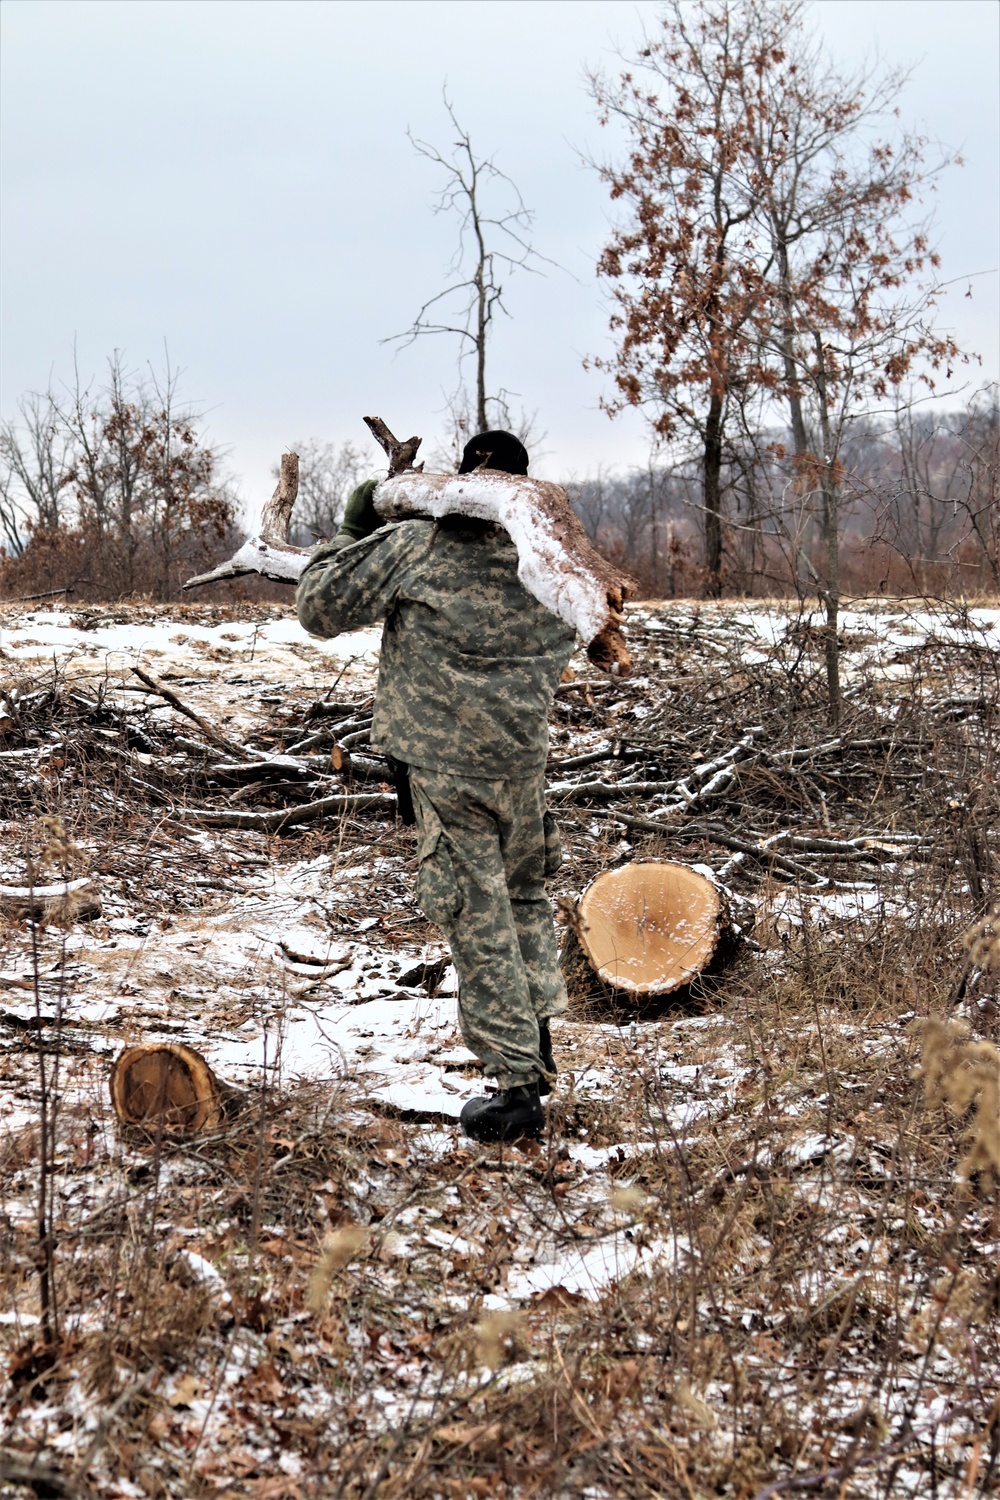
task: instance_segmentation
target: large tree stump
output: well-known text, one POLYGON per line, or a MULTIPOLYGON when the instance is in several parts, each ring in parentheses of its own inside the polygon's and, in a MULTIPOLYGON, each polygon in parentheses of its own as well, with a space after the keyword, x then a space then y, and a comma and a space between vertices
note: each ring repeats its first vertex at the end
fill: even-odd
POLYGON ((222 1123, 226 1099, 233 1091, 220 1082, 204 1058, 194 1049, 178 1043, 138 1044, 123 1050, 113 1064, 110 1079, 111 1100, 119 1121, 126 1126, 138 1128, 152 1134, 161 1130, 169 1136, 191 1136, 203 1131, 215 1129, 222 1123))
POLYGON ((631 1004, 667 995, 689 984, 708 968, 722 941, 736 934, 724 893, 710 879, 685 865, 669 862, 635 862, 598 875, 581 897, 562 961, 571 993, 576 996, 610 991, 631 1004))

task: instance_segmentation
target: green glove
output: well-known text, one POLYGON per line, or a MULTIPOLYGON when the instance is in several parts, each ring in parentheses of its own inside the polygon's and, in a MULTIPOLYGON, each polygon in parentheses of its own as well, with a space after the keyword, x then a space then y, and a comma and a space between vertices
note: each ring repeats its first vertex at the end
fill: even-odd
POLYGON ((376 512, 372 502, 373 495, 379 481, 374 478, 361 484, 352 492, 347 501, 343 518, 337 536, 355 541, 363 539, 386 523, 376 512))

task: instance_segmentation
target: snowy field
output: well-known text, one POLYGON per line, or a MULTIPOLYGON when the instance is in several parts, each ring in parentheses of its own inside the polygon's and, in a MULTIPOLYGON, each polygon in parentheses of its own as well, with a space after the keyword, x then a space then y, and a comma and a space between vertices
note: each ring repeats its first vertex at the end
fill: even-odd
POLYGON ((571 903, 598 871, 640 856, 706 864, 754 916, 753 939, 714 985, 656 1013, 630 1013, 582 994, 554 1032, 560 1076, 543 1145, 482 1152, 459 1136, 457 1114, 483 1083, 455 1025, 455 976, 445 949, 412 901, 413 839, 394 819, 363 731, 377 671, 377 631, 316 643, 279 607, 0 608, 0 885, 24 886, 30 857, 41 870, 56 818, 100 896, 100 915, 65 926, 0 925, 0 1146, 4 1184, 5 1473, 34 1473, 57 1494, 270 1496, 772 1494, 782 1488, 854 1496, 984 1495, 997 1480, 997 1222, 985 1183, 958 1184, 963 1122, 923 1106, 915 1019, 956 1018, 984 1043, 997 1042, 995 979, 960 944, 996 882, 996 740, 1000 609, 858 604, 842 613, 843 723, 831 729, 824 712, 821 619, 780 606, 673 602, 632 611, 636 675, 624 683, 598 678, 580 652, 554 706, 550 784, 568 855, 552 894, 571 903), (246 1103, 217 1138, 182 1146, 121 1138, 107 1100, 109 1063, 125 1044, 177 1040, 197 1048, 246 1103), (57 1109, 52 1159, 57 1345, 44 1342, 36 1248, 43 1071, 46 1111, 57 1109), (275 816, 354 789, 377 798, 276 830, 275 816), (335 770, 322 733, 338 704, 355 771, 335 770))

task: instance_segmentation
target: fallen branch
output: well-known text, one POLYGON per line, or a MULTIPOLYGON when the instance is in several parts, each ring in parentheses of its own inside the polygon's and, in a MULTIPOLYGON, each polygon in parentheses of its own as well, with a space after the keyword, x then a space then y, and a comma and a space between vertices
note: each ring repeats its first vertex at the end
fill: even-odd
POLYGON ((279 481, 270 501, 263 506, 259 530, 246 540, 232 558, 207 573, 189 579, 182 587, 186 590, 223 580, 256 573, 273 581, 296 584, 308 559, 308 552, 288 544, 288 535, 291 513, 298 493, 299 459, 295 452, 281 455, 279 481))
POLYGON ((319 818, 331 813, 360 810, 375 807, 395 810, 397 800, 394 793, 366 793, 354 795, 347 794, 328 797, 290 809, 281 809, 270 812, 248 812, 190 808, 178 809, 172 816, 178 822, 192 822, 202 826, 227 827, 253 829, 270 832, 278 832, 288 827, 319 818))
MULTIPOLYGON (((751 726, 735 745, 712 759, 698 764, 683 777, 661 782, 623 780, 618 783, 561 781, 549 784, 548 792, 565 802, 626 800, 637 794, 657 797, 663 817, 678 812, 693 813, 707 802, 723 798, 741 773, 758 768, 797 769, 806 761, 851 750, 890 751, 898 746, 898 741, 887 739, 852 740, 846 737, 815 746, 776 752, 755 748, 753 741, 764 732, 761 726, 751 726)), ((642 761, 656 755, 656 747, 633 748, 620 758, 607 751, 548 765, 550 773, 581 767, 599 760, 617 758, 642 761)))
POLYGON ((259 779, 266 782, 291 778, 301 781, 310 779, 314 774, 315 768, 289 755, 282 755, 253 760, 243 760, 231 763, 222 762, 205 767, 207 775, 221 781, 242 783, 250 779, 259 779))
POLYGON ((632 667, 622 628, 624 601, 635 587, 631 579, 600 556, 592 546, 581 521, 572 510, 567 493, 560 485, 485 469, 462 475, 426 474, 411 470, 392 475, 378 485, 373 502, 377 511, 389 520, 420 514, 436 518, 456 514, 492 522, 508 533, 518 551, 518 576, 528 592, 554 614, 578 631, 587 647, 588 658, 600 669, 616 676, 627 676, 632 667))
POLYGON ((559 798, 566 803, 584 799, 597 800, 611 800, 619 796, 623 800, 630 796, 639 795, 646 796, 662 794, 672 789, 672 783, 642 781, 614 783, 594 781, 590 782, 557 782, 549 784, 547 788, 548 795, 559 798))
MULTIPOLYGON (((613 676, 629 675, 631 663, 622 628, 624 600, 635 588, 634 582, 595 551, 562 486, 487 469, 464 475, 428 475, 412 465, 421 439, 397 440, 379 417, 363 419, 389 457, 388 475, 375 490, 374 507, 385 519, 460 514, 493 522, 508 532, 518 551, 518 577, 531 595, 582 635, 592 663, 613 676)), ((311 554, 288 543, 289 522, 298 486, 298 456, 286 453, 281 460, 281 477, 271 500, 263 509, 260 526, 232 558, 215 569, 185 582, 184 589, 256 572, 277 582, 297 583, 311 554)))
POLYGON ((83 1481, 46 1462, 41 1461, 37 1453, 29 1457, 15 1451, 6 1449, 0 1452, 0 1481, 6 1487, 9 1483, 26 1492, 52 1497, 52 1500, 87 1500, 95 1493, 83 1481))
POLYGON ((364 715, 354 715, 338 724, 326 725, 288 747, 285 753, 291 755, 299 754, 312 747, 324 743, 331 744, 337 742, 339 736, 345 732, 349 735, 363 730, 370 732, 372 720, 372 713, 364 715))
POLYGON ((753 843, 715 824, 665 824, 650 818, 635 817, 615 811, 594 809, 592 814, 619 823, 626 827, 649 831, 679 839, 703 838, 747 856, 789 878, 819 887, 829 885, 828 878, 760 843, 753 843))
POLYGON ((89 876, 70 881, 64 881, 49 885, 28 887, 0 885, 0 911, 10 917, 40 921, 71 919, 77 920, 101 914, 101 903, 97 890, 89 876))
POLYGON ((54 597, 72 594, 75 590, 71 587, 65 587, 22 596, 16 596, 8 600, 9 603, 22 602, 31 602, 54 597))
POLYGON ((587 766, 609 760, 616 760, 625 764, 649 758, 649 752, 644 749, 626 748, 619 743, 601 750, 585 753, 563 759, 549 760, 546 770, 551 773, 581 769, 587 766))
POLYGON ((177 695, 137 667, 132 667, 133 672, 148 689, 162 697, 174 708, 197 725, 208 739, 218 747, 242 760, 247 759, 247 752, 244 747, 235 744, 220 734, 199 715, 182 701, 177 695))

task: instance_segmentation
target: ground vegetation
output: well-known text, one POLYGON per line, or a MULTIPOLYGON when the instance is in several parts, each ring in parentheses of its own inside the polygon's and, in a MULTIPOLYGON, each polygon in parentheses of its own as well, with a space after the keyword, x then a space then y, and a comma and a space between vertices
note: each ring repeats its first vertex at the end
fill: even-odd
POLYGON ((457 1112, 482 1083, 454 1028, 454 982, 442 944, 411 901, 413 847, 369 739, 375 636, 308 644, 281 607, 121 605, 80 611, 5 607, 1 764, 4 889, 88 877, 101 911, 33 922, 9 908, 0 934, 4 1339, 0 1473, 10 1493, 127 1496, 643 1496, 985 1496, 995 1490, 1000 1449, 997 1182, 997 610, 860 603, 843 619, 844 715, 835 733, 827 722, 822 610, 681 601, 635 611, 629 633, 637 670, 625 683, 593 674, 581 652, 555 698, 548 789, 567 856, 554 887, 570 938, 578 896, 597 875, 640 857, 696 863, 750 912, 742 954, 710 982, 653 1006, 615 1004, 598 983, 575 984, 572 1013, 554 1028, 560 1074, 543 1142, 481 1151, 458 1135, 457 1112), (186 1142, 119 1131, 107 1091, 109 1063, 123 1045, 161 1040, 197 1047, 241 1097, 221 1127, 186 1142))

